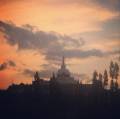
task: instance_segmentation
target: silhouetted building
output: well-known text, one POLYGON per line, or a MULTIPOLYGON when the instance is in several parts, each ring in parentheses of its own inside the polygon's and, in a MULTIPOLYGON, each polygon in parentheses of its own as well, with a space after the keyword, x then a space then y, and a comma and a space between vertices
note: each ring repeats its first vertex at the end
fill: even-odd
MULTIPOLYGON (((83 94, 88 95, 92 93, 101 95, 101 92, 106 91, 105 86, 109 85, 108 84, 108 74, 106 69, 103 75, 100 72, 99 75, 97 71, 94 71, 92 80, 92 84, 83 84, 78 82, 80 81, 75 80, 71 75, 70 71, 66 68, 65 59, 64 57, 63 57, 61 66, 59 70, 58 70, 56 74, 54 72, 50 80, 45 80, 39 77, 39 73, 37 71, 34 75, 34 78, 32 82, 32 84, 22 84, 24 83, 18 84, 13 84, 9 86, 8 91, 10 91, 16 93, 31 92, 38 93, 44 95, 54 94, 61 95, 67 94, 68 95, 76 95, 83 94)), ((111 63, 110 68, 110 75, 111 79, 110 86, 111 92, 117 92, 119 87, 118 86, 118 82, 119 68, 116 62, 115 66, 113 63, 111 63)))
POLYGON ((39 77, 39 73, 37 71, 34 76, 34 80, 32 82, 32 90, 35 92, 45 95, 47 94, 48 96, 49 92, 49 81, 43 79, 39 77))
POLYGON ((74 79, 71 75, 70 71, 66 68, 65 59, 64 57, 63 57, 61 66, 57 73, 56 72, 56 76, 53 72, 53 75, 50 80, 50 84, 51 90, 53 90, 54 93, 58 92, 64 94, 64 93, 67 94, 74 94, 78 92, 78 90, 77 92, 79 86, 79 82, 75 80, 74 79))
POLYGON ((53 75, 51 79, 55 79, 53 80, 59 82, 57 83, 66 84, 76 84, 79 82, 75 80, 74 79, 71 75, 70 71, 66 68, 65 59, 64 57, 63 57, 61 66, 56 75, 53 73, 53 75))

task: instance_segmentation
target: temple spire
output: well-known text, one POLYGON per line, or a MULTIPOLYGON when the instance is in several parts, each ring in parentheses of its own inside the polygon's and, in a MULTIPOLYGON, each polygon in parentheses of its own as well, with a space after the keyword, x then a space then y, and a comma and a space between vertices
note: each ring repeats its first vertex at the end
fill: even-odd
POLYGON ((63 56, 62 60, 62 64, 61 68, 66 68, 65 61, 65 57, 63 56))

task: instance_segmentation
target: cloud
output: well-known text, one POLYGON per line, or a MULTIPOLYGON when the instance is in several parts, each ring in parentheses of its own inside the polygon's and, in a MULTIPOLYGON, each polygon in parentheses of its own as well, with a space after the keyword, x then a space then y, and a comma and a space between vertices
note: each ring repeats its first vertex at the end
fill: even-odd
POLYGON ((47 40, 49 43, 49 39, 53 39, 52 35, 51 34, 49 35, 45 35, 47 34, 41 31, 34 33, 33 32, 28 30, 21 27, 18 27, 12 24, 6 23, 1 21, 0 23, 1 31, 5 33, 5 36, 8 43, 12 45, 16 45, 16 44, 18 45, 18 49, 32 49, 41 48, 45 46, 43 45, 47 45, 47 40))
POLYGON ((79 45, 82 45, 83 41, 81 40, 77 41, 77 40, 65 35, 66 36, 63 36, 59 34, 54 32, 50 32, 48 33, 43 31, 39 31, 39 30, 35 32, 34 32, 23 27, 18 27, 13 24, 9 23, 7 23, 0 21, 0 31, 6 34, 5 35, 5 36, 8 43, 12 45, 16 45, 16 44, 18 45, 18 49, 47 49, 47 47, 53 48, 52 47, 60 49, 62 49, 68 42, 69 46, 72 42, 72 46, 76 46, 75 47, 79 45), (62 41, 64 42, 61 42, 62 41))
POLYGON ((10 66, 15 67, 16 65, 16 63, 14 61, 10 60, 8 62, 9 67, 10 66))
POLYGON ((101 7, 114 11, 120 11, 120 0, 96 0, 91 0, 91 3, 93 1, 93 3, 94 3, 101 6, 101 7))
POLYGON ((101 36, 103 38, 112 39, 112 41, 114 37, 115 38, 120 39, 120 15, 116 16, 112 18, 105 21, 99 22, 98 25, 102 28, 100 30, 96 31, 85 32, 79 35, 85 35, 83 34, 88 35, 91 36, 89 35, 95 36, 101 39, 101 36))
POLYGON ((120 50, 119 46, 120 48, 120 15, 119 15, 115 17, 107 20, 105 21, 99 22, 98 24, 101 28, 100 30, 94 31, 90 31, 76 34, 76 36, 81 36, 85 39, 86 43, 90 43, 86 45, 88 45, 89 48, 90 44, 93 48, 97 48, 97 45, 101 50, 104 49, 102 50, 109 48, 109 50, 113 51, 115 50, 116 52, 116 48, 118 50, 120 50))
POLYGON ((61 58, 63 55, 69 59, 70 58, 82 58, 80 59, 88 58, 93 56, 98 57, 102 57, 106 55, 108 53, 105 53, 99 50, 95 49, 85 51, 81 50, 71 49, 73 50, 65 50, 61 51, 57 50, 50 50, 47 52, 46 57, 49 61, 55 62, 57 59, 57 61, 61 61, 61 58))
POLYGON ((79 48, 85 44, 84 40, 82 38, 78 39, 75 39, 71 37, 66 35, 62 35, 58 33, 54 32, 50 32, 48 33, 43 31, 39 31, 39 30, 34 32, 34 31, 26 29, 26 28, 16 26, 16 25, 8 23, 6 23, 2 21, 0 21, 0 31, 4 33, 7 41, 10 45, 16 45, 18 46, 18 50, 32 49, 36 50, 40 50, 46 57, 46 59, 58 59, 62 56, 64 55, 70 58, 74 57, 85 58, 91 56, 103 56, 103 53, 100 51, 96 49, 89 50, 87 51, 83 51, 76 48, 79 48), (66 47, 69 47, 69 49, 64 48, 66 47))
POLYGON ((7 68, 7 64, 6 63, 2 63, 1 65, 0 63, 0 71, 5 70, 7 68))
POLYGON ((9 60, 5 62, 4 61, 1 65, 0 63, 0 71, 7 69, 9 67, 15 67, 16 65, 14 61, 10 60, 9 60))
MULTIPOLYGON (((49 79, 52 75, 52 73, 57 71, 57 68, 56 68, 49 64, 44 64, 41 66, 45 69, 39 70, 36 71, 39 73, 39 77, 41 78, 45 78, 49 79)), ((24 69, 22 73, 23 74, 28 76, 33 77, 35 73, 36 72, 28 68, 26 69, 24 69)))
POLYGON ((24 69, 22 73, 23 74, 28 76, 33 77, 33 76, 35 72, 30 69, 24 69))
POLYGON ((120 38, 120 34, 119 36, 120 32, 120 15, 119 15, 115 17, 100 23, 102 27, 102 28, 104 31, 103 32, 107 34, 109 36, 116 34, 117 34, 118 38, 120 38))

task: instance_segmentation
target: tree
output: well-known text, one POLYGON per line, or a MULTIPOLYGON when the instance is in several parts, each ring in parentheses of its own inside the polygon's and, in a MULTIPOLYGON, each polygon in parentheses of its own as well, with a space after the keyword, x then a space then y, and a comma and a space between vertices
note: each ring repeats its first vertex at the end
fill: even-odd
POLYGON ((96 70, 95 70, 93 74, 93 84, 95 84, 96 85, 98 74, 96 70))
POLYGON ((101 73, 99 73, 98 84, 99 88, 102 88, 102 83, 103 77, 101 73))
POLYGON ((114 84, 114 88, 116 92, 118 89, 118 84, 117 79, 114 84))
POLYGON ((116 63, 115 62, 114 69, 114 76, 117 81, 119 74, 119 65, 116 63))
POLYGON ((112 91, 117 91, 118 89, 118 82, 117 82, 119 74, 119 65, 115 62, 116 63, 111 62, 110 65, 110 77, 112 78, 111 81, 110 87, 112 91))
POLYGON ((108 84, 108 74, 106 69, 105 69, 103 77, 104 81, 103 84, 105 88, 108 84))
POLYGON ((113 80, 114 76, 114 72, 115 70, 114 69, 114 65, 113 61, 111 61, 110 65, 109 69, 110 68, 109 74, 110 72, 110 76, 113 80))
POLYGON ((110 83, 110 87, 111 91, 114 91, 114 83, 113 78, 110 83))
POLYGON ((36 72, 34 76, 34 80, 36 81, 40 79, 39 76, 38 72, 36 72))

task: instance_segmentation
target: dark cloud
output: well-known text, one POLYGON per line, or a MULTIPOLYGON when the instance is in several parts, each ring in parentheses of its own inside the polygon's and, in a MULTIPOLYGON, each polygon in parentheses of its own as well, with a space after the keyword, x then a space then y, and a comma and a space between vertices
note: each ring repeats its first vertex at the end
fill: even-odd
POLYGON ((80 33, 79 35, 77 34, 78 36, 82 36, 86 41, 88 38, 88 42, 90 40, 99 41, 97 40, 102 41, 103 41, 107 43, 107 42, 110 43, 108 42, 113 42, 115 43, 116 41, 116 44, 113 44, 113 47, 115 47, 119 49, 120 45, 120 15, 117 16, 112 18, 105 21, 99 22, 98 24, 101 28, 100 30, 96 31, 92 31, 80 33))
POLYGON ((117 33, 117 36, 120 40, 120 15, 117 16, 112 18, 100 23, 100 24, 102 27, 104 33, 111 37, 112 37, 112 33, 114 36, 114 38, 117 33))
POLYGON ((41 50, 41 51, 46 57, 46 59, 50 60, 52 59, 59 60, 61 56, 65 55, 66 56, 70 58, 74 57, 85 58, 91 56, 101 56, 104 54, 100 51, 95 49, 87 51, 78 50, 75 48, 78 48, 84 45, 85 44, 83 39, 75 39, 69 36, 65 35, 63 36, 57 33, 53 32, 49 32, 49 33, 41 31, 37 30, 39 31, 34 32, 30 30, 28 30, 22 27, 19 27, 13 24, 7 23, 0 21, 0 31, 5 33, 5 35, 7 42, 11 45, 16 45, 17 43, 19 51, 20 50, 23 49, 34 49, 41 50), (67 47, 72 47, 72 49, 68 50, 64 48, 67 47))
MULTIPOLYGON (((45 70, 38 71, 40 79, 41 78, 45 78, 49 79, 52 75, 53 72, 50 70, 47 69, 45 70)), ((30 69, 26 69, 21 73, 27 76, 33 77, 35 73, 35 71, 33 71, 30 69)))
POLYGON ((8 62, 9 67, 10 66, 15 67, 16 65, 16 63, 14 61, 10 60, 8 62))
POLYGON ((7 67, 7 63, 4 63, 0 64, 0 71, 5 70, 7 67))
POLYGON ((114 11, 119 11, 120 13, 120 0, 91 0, 91 2, 94 1, 92 2, 104 8, 114 11))
MULTIPOLYGON (((6 23, 5 23, 1 21, 0 23, 1 31, 5 33, 5 37, 6 37, 8 43, 12 45, 13 45, 17 44, 19 49, 30 49, 41 48, 45 46, 43 45, 47 45, 48 37, 46 38, 47 35, 44 32, 40 31, 35 33, 26 29, 22 28, 23 27, 18 27, 12 24, 6 23), (46 39, 43 38, 45 37, 46 39)), ((48 35, 49 37, 50 40, 52 36, 50 35, 51 36, 48 35)))
MULTIPOLYGON (((0 21, 0 29, 1 27, 0 31, 5 33, 5 37, 6 37, 8 43, 12 45, 13 45, 17 44, 19 49, 47 49, 47 47, 53 48, 51 47, 53 47, 57 48, 62 49, 62 47, 59 42, 58 40, 61 39, 65 38, 59 34, 53 32, 47 33, 42 31, 38 31, 34 32, 27 29, 23 27, 18 27, 12 24, 7 23, 0 21)), ((69 42, 69 39, 65 39, 68 40, 65 42, 69 42)), ((70 40, 71 42, 71 39, 70 40)))
POLYGON ((4 61, 1 65, 0 63, 0 71, 7 69, 9 67, 15 67, 16 65, 14 61, 10 60, 9 60, 5 62, 4 61))
POLYGON ((59 63, 60 60, 61 62, 61 58, 63 55, 68 58, 86 58, 94 56, 97 57, 102 57, 106 55, 108 53, 103 52, 99 50, 95 49, 85 51, 81 50, 74 49, 70 50, 65 50, 61 51, 53 50, 54 51, 50 50, 48 51, 46 55, 46 58, 50 61, 54 63, 55 61, 55 63, 59 63))
POLYGON ((33 70, 29 69, 23 69, 25 70, 21 73, 28 76, 33 77, 33 76, 35 72, 33 70))
MULTIPOLYGON (((49 79, 52 75, 53 72, 57 71, 57 69, 49 64, 48 64, 41 66, 45 68, 42 70, 37 70, 38 74, 39 72, 39 77, 41 78, 45 78, 49 79)), ((22 74, 32 77, 34 76, 35 73, 36 72, 30 69, 26 69, 24 70, 23 70, 22 74)))
POLYGON ((120 47, 118 50, 107 52, 110 54, 118 54, 119 56, 120 52, 120 47))

